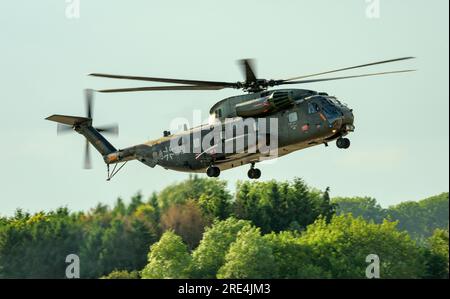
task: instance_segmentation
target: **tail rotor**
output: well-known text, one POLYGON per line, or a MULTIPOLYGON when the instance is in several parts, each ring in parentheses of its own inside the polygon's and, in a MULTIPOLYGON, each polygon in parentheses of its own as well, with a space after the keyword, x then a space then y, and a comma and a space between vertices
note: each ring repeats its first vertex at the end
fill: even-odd
MULTIPOLYGON (((93 115, 93 89, 86 89, 85 94, 86 118, 79 118, 84 121, 83 123, 87 122, 92 123, 93 115)), ((63 135, 77 130, 77 128, 83 122, 76 122, 68 124, 57 123, 57 135, 63 135)), ((90 146, 89 141, 86 137, 85 141, 84 156, 83 169, 92 169, 91 159, 90 146)), ((111 125, 96 127, 95 128, 98 132, 115 136, 117 136, 119 132, 118 125, 116 124, 111 124, 111 125)))

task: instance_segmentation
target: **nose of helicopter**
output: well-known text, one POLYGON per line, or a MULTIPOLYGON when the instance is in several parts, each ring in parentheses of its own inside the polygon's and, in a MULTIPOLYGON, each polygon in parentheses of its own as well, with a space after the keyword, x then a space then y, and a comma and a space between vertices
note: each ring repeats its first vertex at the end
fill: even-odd
POLYGON ((342 126, 345 131, 349 132, 354 131, 355 127, 354 126, 354 117, 353 110, 346 107, 347 108, 342 109, 342 115, 343 113, 342 122, 342 126))

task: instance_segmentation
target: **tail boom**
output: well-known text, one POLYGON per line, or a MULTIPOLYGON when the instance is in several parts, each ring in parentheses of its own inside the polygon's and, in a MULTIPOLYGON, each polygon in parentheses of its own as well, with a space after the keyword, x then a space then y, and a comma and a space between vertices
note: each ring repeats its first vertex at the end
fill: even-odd
POLYGON ((92 119, 83 117, 62 115, 53 115, 46 118, 48 120, 64 124, 65 125, 72 126, 74 130, 83 135, 95 148, 98 152, 104 156, 108 155, 117 151, 115 147, 92 126, 92 119))

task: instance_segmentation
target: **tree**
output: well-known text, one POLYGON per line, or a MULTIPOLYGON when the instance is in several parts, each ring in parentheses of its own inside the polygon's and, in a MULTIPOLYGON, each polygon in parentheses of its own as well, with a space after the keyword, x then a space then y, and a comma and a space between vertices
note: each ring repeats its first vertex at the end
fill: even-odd
POLYGON ((81 241, 82 235, 82 231, 80 226, 77 222, 76 216, 70 214, 66 208, 58 208, 56 211, 47 213, 41 212, 31 215, 22 213, 22 211, 17 211, 16 215, 11 219, 3 223, 0 228, 0 278, 64 278, 66 265, 65 260, 68 254, 78 253, 78 245, 81 241))
POLYGON ((148 204, 143 204, 138 207, 134 213, 130 218, 135 219, 141 221, 154 236, 158 236, 159 239, 160 235, 161 235, 160 230, 160 218, 159 213, 155 208, 153 205, 146 203, 148 204))
POLYGON ((306 226, 314 222, 320 214, 321 209, 314 206, 320 203, 320 199, 321 197, 320 192, 310 190, 303 180, 299 178, 295 178, 291 184, 292 192, 292 198, 293 204, 289 207, 294 218, 292 222, 296 222, 300 226, 302 230, 306 228, 306 226))
POLYGON ((225 262, 225 256, 231 244, 235 241, 238 234, 243 228, 249 228, 251 224, 249 221, 239 220, 232 218, 228 218, 227 220, 221 221, 216 220, 211 227, 207 228, 199 245, 192 254, 193 258, 193 275, 197 278, 215 278, 219 269, 225 262))
POLYGON ((121 198, 117 198, 115 205, 112 211, 113 216, 125 216, 127 212, 127 208, 125 204, 121 198))
POLYGON ((277 182, 273 180, 268 182, 244 182, 238 183, 234 208, 234 215, 238 218, 252 221, 257 226, 261 228, 262 232, 267 233, 272 231, 277 232, 284 230, 297 228, 301 230, 313 222, 320 215, 324 215, 328 220, 334 213, 334 205, 330 203, 328 190, 324 193, 310 189, 301 179, 297 178, 292 182, 277 182))
POLYGON ((148 256, 148 263, 142 271, 142 278, 152 279, 153 278, 189 278, 189 270, 191 266, 191 256, 189 255, 187 246, 183 242, 180 236, 171 231, 168 231, 164 233, 159 241, 151 246, 150 252, 148 256))
POLYGON ((427 248, 425 249, 426 267, 426 272, 424 276, 425 278, 444 279, 449 279, 449 230, 436 229, 432 236, 427 240, 427 248))
POLYGON ((448 193, 442 193, 442 194, 435 196, 416 202, 404 202, 392 207, 388 209, 388 218, 394 220, 399 220, 398 228, 409 232, 413 238, 423 241, 432 235, 435 229, 446 229, 449 225, 449 198, 448 193))
MULTIPOLYGON (((212 219, 216 218, 220 220, 226 219, 231 213, 231 196, 226 192, 224 188, 220 187, 217 191, 211 192, 212 194, 207 193, 200 196, 198 200, 199 205, 202 209, 203 213, 207 218, 212 219)), ((215 189, 219 186, 214 186, 215 189)))
POLYGON ((398 221, 398 228, 402 230, 409 231, 412 237, 419 239, 424 239, 427 234, 429 237, 426 226, 427 219, 426 210, 422 209, 419 203, 410 201, 412 202, 405 202, 395 206, 389 208, 387 218, 393 221, 398 221))
POLYGON ((367 221, 373 221, 376 223, 382 223, 387 215, 386 211, 377 203, 376 199, 369 197, 338 197, 333 199, 333 202, 336 206, 336 214, 339 215, 347 214, 351 214, 355 217, 361 217, 367 221))
POLYGON ((245 181, 243 182, 238 182, 236 188, 236 192, 234 205, 233 209, 234 211, 234 215, 239 219, 250 220, 256 225, 260 227, 263 222, 262 210, 260 212, 260 199, 259 192, 255 191, 254 184, 245 181))
POLYGON ((225 264, 218 270, 217 278, 244 279, 271 278, 276 277, 275 268, 275 259, 269 242, 261 236, 260 229, 253 227, 242 229, 238 234, 236 241, 232 243, 225 257, 225 264))
POLYGON ((311 257, 313 253, 310 247, 300 243, 300 236, 296 232, 286 231, 277 234, 273 233, 263 236, 270 243, 275 261, 276 268, 273 272, 278 274, 272 278, 285 279, 291 279, 330 278, 331 274, 323 270, 322 268, 315 264, 311 257))
POLYGON ((328 221, 330 221, 330 220, 334 214, 335 214, 337 205, 336 204, 331 202, 330 193, 330 187, 327 187, 323 193, 322 192, 321 197, 317 206, 319 210, 318 213, 322 216, 328 221))
POLYGON ((310 247, 313 253, 312 257, 323 270, 330 272, 333 278, 365 278, 365 270, 368 265, 365 260, 369 254, 377 254, 381 260, 380 269, 382 278, 419 278, 424 271, 424 263, 420 250, 407 233, 396 230, 397 223, 385 221, 381 224, 369 223, 361 218, 355 218, 350 215, 334 216, 329 224, 322 218, 318 219, 314 224, 310 225, 300 239, 300 243, 310 247))
POLYGON ((102 276, 101 279, 140 279, 140 276, 138 271, 133 271, 129 272, 125 270, 114 270, 109 274, 105 276, 102 276))
POLYGON ((131 271, 144 267, 146 263, 146 252, 149 245, 156 241, 155 238, 148 229, 143 222, 135 219, 130 220, 120 219, 115 219, 109 228, 104 231, 99 259, 99 263, 102 270, 101 274, 108 273, 115 269, 121 269, 131 271))
POLYGON ((81 278, 137 278, 140 274, 136 270, 144 269, 147 278, 365 278, 368 254, 378 254, 381 264, 381 278, 449 278, 448 192, 421 201, 402 203, 384 210, 373 198, 337 198, 330 203, 329 187, 324 191, 309 188, 300 178, 287 182, 239 182, 233 202, 224 182, 216 179, 200 179, 194 175, 186 181, 170 186, 158 195, 154 192, 145 202, 139 192, 128 203, 119 198, 113 207, 99 204, 87 212, 70 212, 65 208, 31 214, 18 209, 13 217, 0 217, 0 278, 64 278, 67 265, 65 261, 68 254, 77 254, 81 259, 81 278), (228 218, 231 212, 237 218, 228 218), (333 216, 337 208, 338 216, 333 216))
POLYGON ((194 200, 199 201, 200 207, 205 217, 210 218, 215 218, 224 219, 228 217, 230 212, 231 202, 232 197, 226 189, 226 182, 216 179, 199 178, 199 177, 195 175, 193 176, 189 176, 189 179, 177 184, 174 184, 167 187, 160 192, 158 198, 159 206, 163 212, 169 208, 172 204, 182 204, 188 200, 194 200))
POLYGON ((334 198, 333 201, 337 207, 337 214, 339 215, 351 213, 355 218, 360 216, 369 221, 373 221, 376 223, 382 223, 385 218, 391 221, 398 221, 398 229, 405 230, 416 240, 425 243, 427 238, 431 236, 436 228, 444 229, 448 227, 449 223, 448 217, 449 211, 449 201, 448 193, 444 193, 419 201, 404 202, 394 206, 384 209, 380 206, 374 198, 364 197, 342 198, 334 198))
POLYGON ((138 191, 131 199, 131 201, 129 205, 128 206, 127 211, 127 215, 130 215, 135 212, 137 208, 143 204, 142 198, 142 194, 139 192, 138 191))
POLYGON ((96 221, 92 221, 88 223, 84 223, 85 228, 84 231, 84 238, 80 245, 79 243, 80 261, 84 262, 80 270, 80 276, 83 278, 97 278, 102 275, 104 275, 109 272, 103 270, 100 263, 100 255, 103 248, 103 240, 104 228, 100 223, 96 221))
POLYGON ((96 212, 92 212, 86 215, 82 214, 80 220, 84 229, 84 240, 79 244, 80 250, 80 258, 83 262, 83 266, 81 270, 81 277, 86 278, 96 278, 109 273, 115 269, 130 270, 141 269, 146 265, 148 249, 158 238, 160 234, 157 221, 155 219, 153 207, 143 203, 138 204, 141 200, 141 195, 135 195, 129 207, 119 198, 112 210, 108 209, 101 209, 102 213, 96 212))
POLYGON ((160 217, 160 208, 158 202, 158 198, 156 192, 153 192, 148 201, 147 204, 152 207, 153 211, 153 218, 155 222, 155 223, 159 223, 160 217))
POLYGON ((206 221, 203 217, 199 205, 193 200, 188 200, 188 201, 170 206, 161 216, 161 226, 163 230, 172 230, 180 236, 189 247, 191 249, 195 248, 199 243, 202 237, 203 232, 206 225, 206 221))

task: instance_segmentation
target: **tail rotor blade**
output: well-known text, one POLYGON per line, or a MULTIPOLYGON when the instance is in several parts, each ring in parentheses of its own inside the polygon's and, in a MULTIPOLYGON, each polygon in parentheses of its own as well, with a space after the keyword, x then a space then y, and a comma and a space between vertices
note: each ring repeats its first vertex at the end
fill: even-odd
POLYGON ((93 90, 91 89, 87 89, 85 90, 86 108, 86 117, 92 119, 92 114, 93 96, 93 90))
POLYGON ((60 135, 72 132, 73 130, 74 129, 70 126, 59 123, 57 125, 57 135, 60 135))
POLYGON ((106 134, 108 134, 116 136, 119 134, 119 128, 117 124, 113 124, 113 125, 104 126, 96 127, 95 129, 99 132, 106 134))
POLYGON ((84 169, 90 169, 92 168, 91 164, 90 149, 89 143, 87 139, 86 140, 85 144, 84 161, 84 169))

